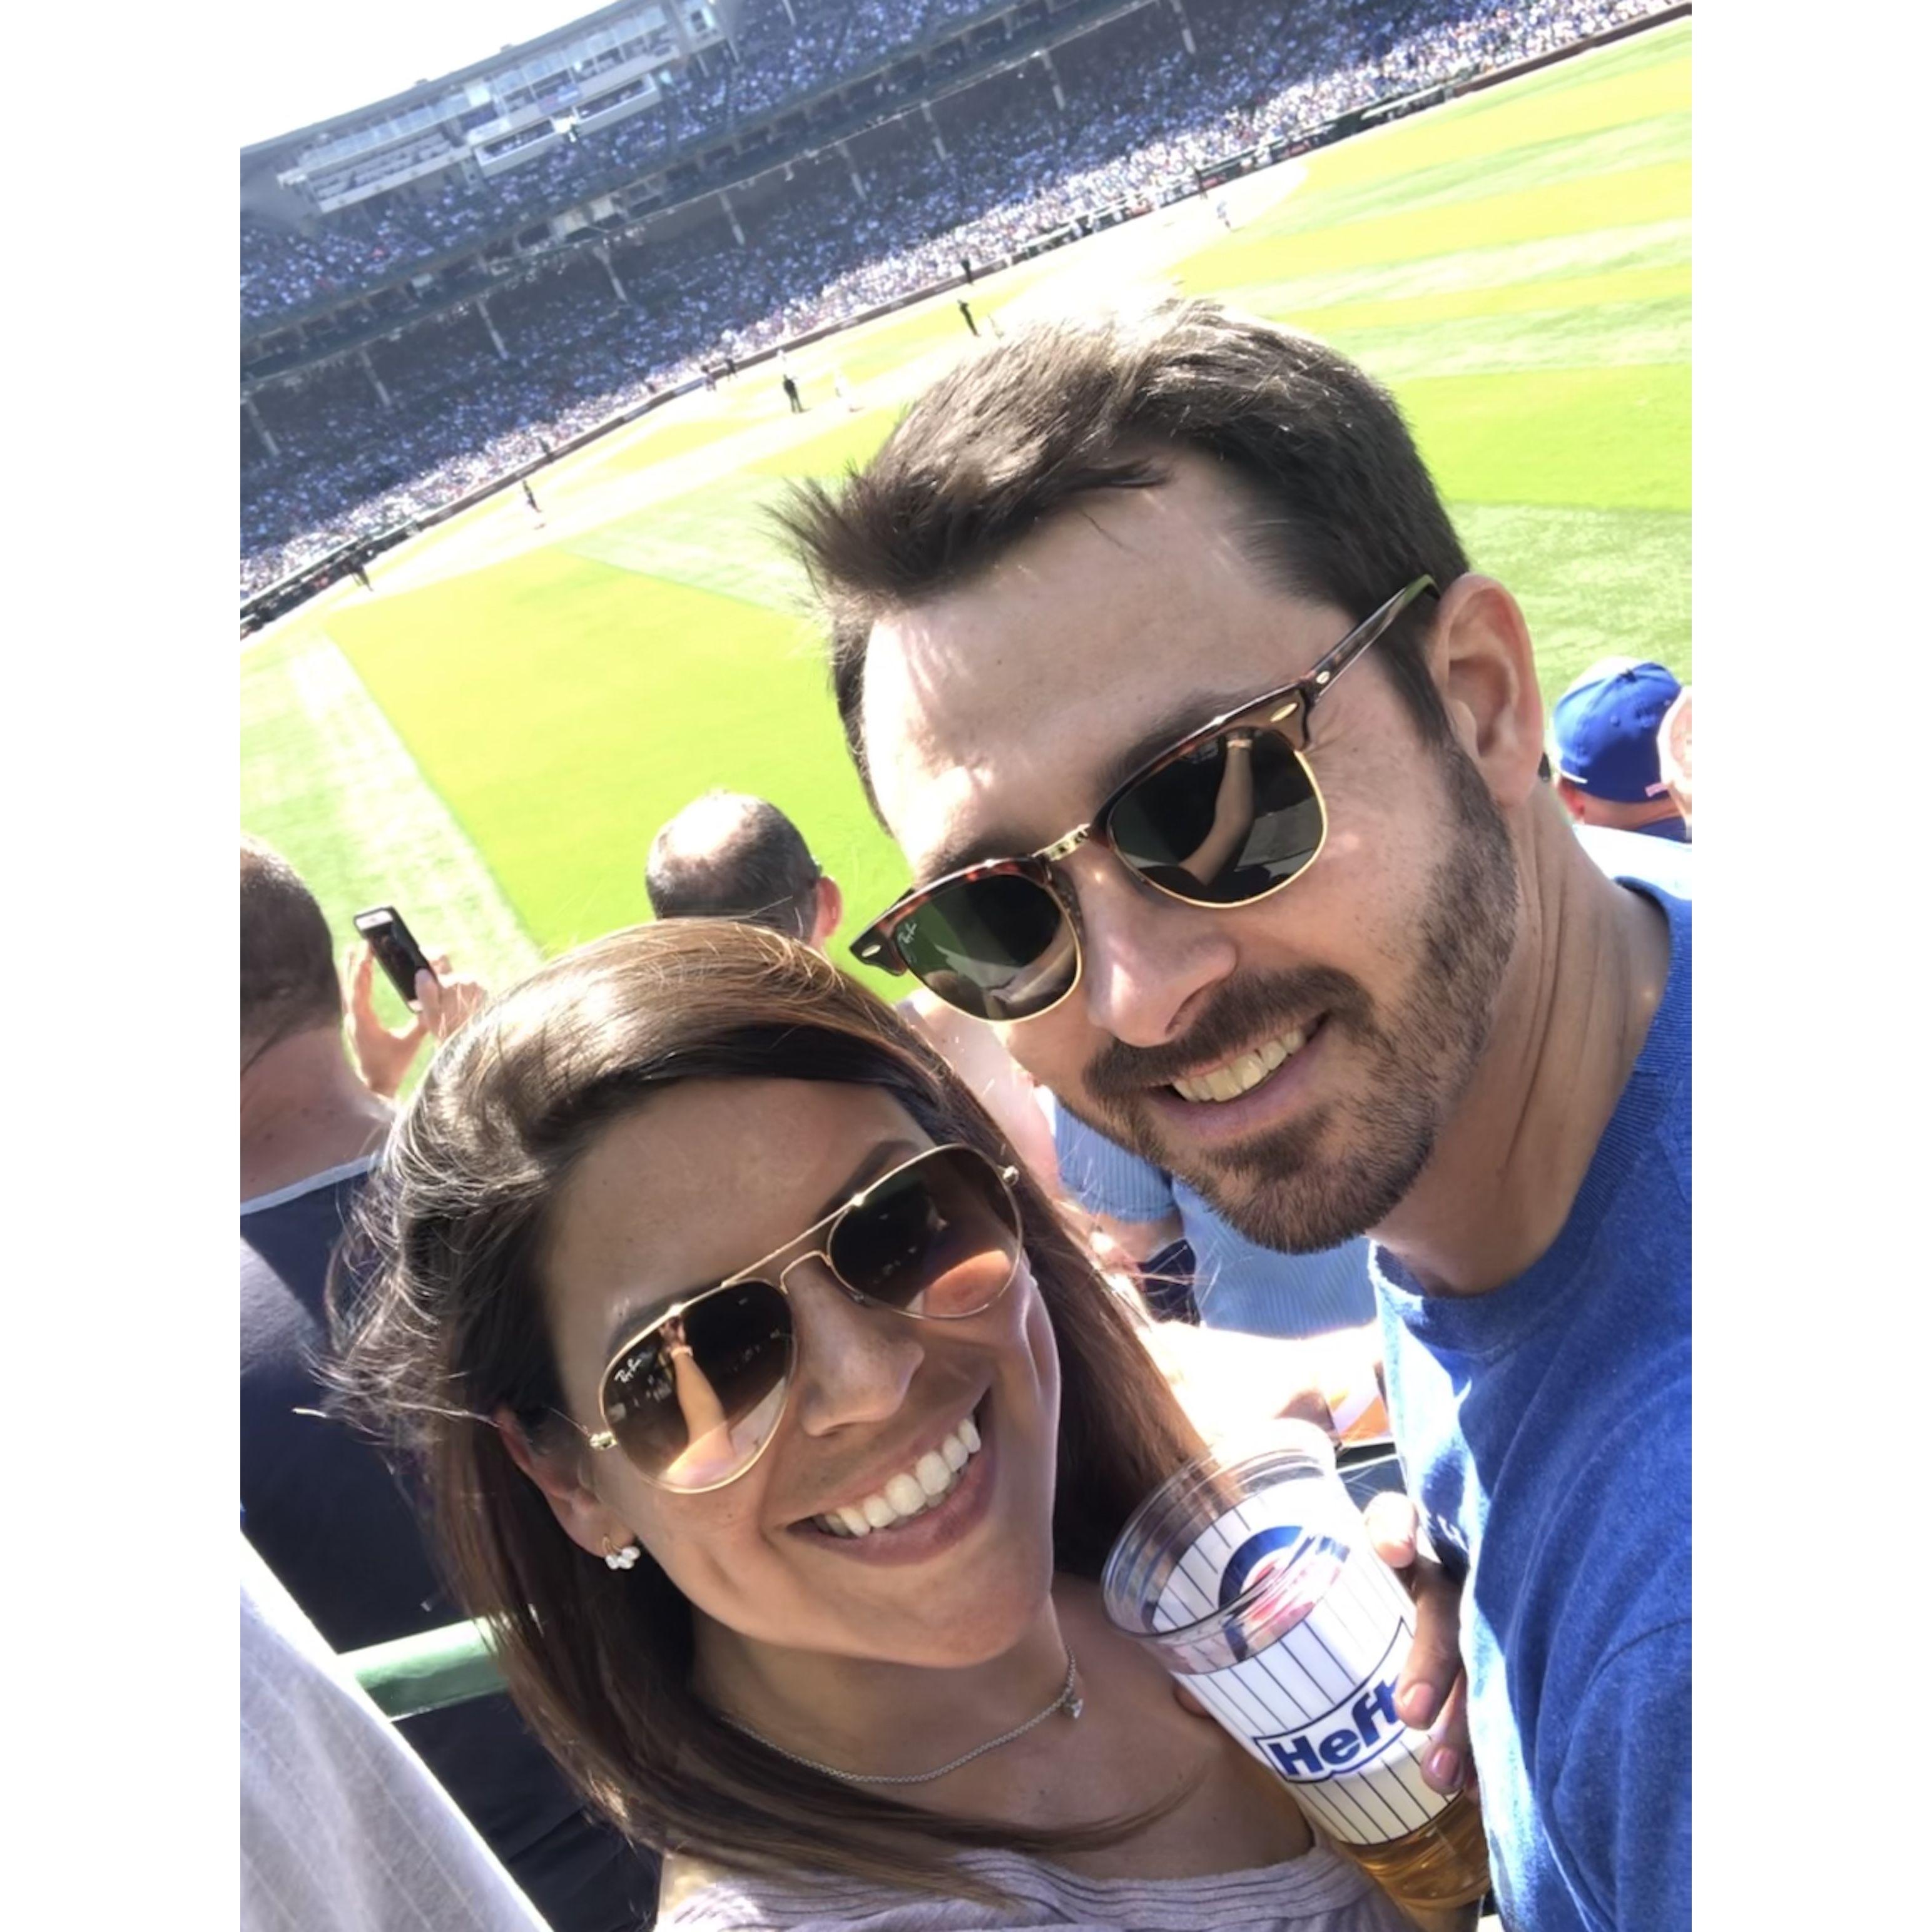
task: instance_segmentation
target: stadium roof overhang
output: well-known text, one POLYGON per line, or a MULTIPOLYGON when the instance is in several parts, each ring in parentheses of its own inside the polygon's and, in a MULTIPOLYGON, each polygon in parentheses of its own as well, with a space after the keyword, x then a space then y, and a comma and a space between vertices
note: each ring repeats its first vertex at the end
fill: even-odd
POLYGON ((449 88, 486 76, 501 67, 554 43, 571 38, 605 20, 634 10, 640 0, 611 0, 613 3, 573 18, 524 42, 504 47, 492 55, 434 80, 422 81, 396 94, 358 105, 340 114, 242 148, 242 170, 245 176, 251 162, 256 163, 296 142, 308 141, 371 117, 433 100, 449 88))

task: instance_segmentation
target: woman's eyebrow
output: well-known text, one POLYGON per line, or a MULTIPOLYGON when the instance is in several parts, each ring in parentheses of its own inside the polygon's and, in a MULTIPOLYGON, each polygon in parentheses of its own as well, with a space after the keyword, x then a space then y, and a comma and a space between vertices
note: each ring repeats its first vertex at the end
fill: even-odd
MULTIPOLYGON (((799 1233, 827 1219, 876 1179, 929 1149, 929 1145, 898 1136, 877 1144, 866 1154, 799 1233)), ((688 1300, 743 1270, 734 1270, 715 1280, 700 1282, 668 1293, 657 1294, 627 1307, 613 1321, 603 1353, 605 1363, 613 1360, 620 1349, 673 1307, 688 1300)), ((754 1269, 768 1255, 746 1264, 754 1269)))
POLYGON ((881 1142, 873 1148, 824 1204, 813 1224, 829 1216, 873 1181, 922 1153, 931 1150, 929 1145, 898 1136, 881 1142))

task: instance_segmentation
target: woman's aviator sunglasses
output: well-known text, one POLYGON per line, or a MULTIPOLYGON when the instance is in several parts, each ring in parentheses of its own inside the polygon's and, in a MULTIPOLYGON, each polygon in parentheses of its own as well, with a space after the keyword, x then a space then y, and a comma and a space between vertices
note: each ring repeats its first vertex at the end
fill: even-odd
POLYGON ((921 1153, 871 1182, 830 1214, 751 1268, 684 1298, 653 1319, 616 1352, 599 1385, 602 1427, 588 1438, 593 1450, 619 1449, 649 1482, 690 1493, 716 1489, 747 1472, 772 1438, 786 1403, 796 1346, 788 1275, 806 1259, 820 1260, 853 1300, 925 1321, 962 1321, 984 1312, 1003 1297, 1017 1274, 1022 1250, 1019 1210, 1010 1185, 1016 1174, 964 1144, 946 1144, 921 1153))
POLYGON ((860 962, 914 976, 939 998, 973 1017, 1000 1022, 1034 1018, 1055 1007, 1075 990, 1082 972, 1078 920, 1053 868, 1084 842, 1102 846, 1150 887, 1194 905, 1250 905, 1277 891, 1306 871, 1327 838, 1326 808, 1306 755, 1310 717, 1322 694, 1434 581, 1419 576, 1358 626, 1304 676, 1214 718, 1133 773, 1106 800, 1091 820, 1030 855, 977 862, 908 892, 852 944, 860 962))

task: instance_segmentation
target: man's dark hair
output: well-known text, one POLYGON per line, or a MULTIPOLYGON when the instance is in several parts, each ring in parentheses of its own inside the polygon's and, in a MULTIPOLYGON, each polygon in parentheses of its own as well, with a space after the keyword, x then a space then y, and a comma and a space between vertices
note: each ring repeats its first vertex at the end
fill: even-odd
POLYGON ((261 841, 244 834, 240 841, 241 1046, 244 1059, 252 1059, 272 1046, 298 1033, 340 1024, 342 1009, 332 934, 318 902, 289 862, 261 841))
POLYGON ((646 891, 656 917, 722 917, 762 926, 796 938, 809 937, 820 870, 797 828, 776 806, 754 796, 718 790, 701 796, 664 824, 652 842, 646 865, 646 891))
MULTIPOLYGON (((1185 450, 1218 460, 1247 503, 1247 543, 1256 566, 1283 592, 1332 604, 1360 620, 1424 572, 1444 588, 1469 568, 1450 520, 1392 397, 1350 362, 1313 340, 1198 298, 1084 320, 1036 325, 957 368, 916 401, 870 464, 831 490, 815 482, 796 485, 776 515, 803 562, 831 628, 833 689, 850 750, 872 797, 860 724, 866 645, 874 621, 966 581, 1075 499, 1094 490, 1154 488, 1169 478, 1167 458, 1185 450)), ((1445 740, 1449 722, 1423 654, 1433 606, 1424 602, 1406 614, 1377 648, 1426 740, 1445 740)))

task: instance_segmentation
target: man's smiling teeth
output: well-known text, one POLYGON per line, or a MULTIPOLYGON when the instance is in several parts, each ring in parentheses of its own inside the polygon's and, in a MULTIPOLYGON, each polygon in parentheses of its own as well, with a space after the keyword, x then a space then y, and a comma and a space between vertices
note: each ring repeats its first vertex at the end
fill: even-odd
POLYGON ((1304 1030, 1295 1029, 1204 1075, 1173 1081, 1172 1088, 1183 1099, 1196 1102, 1228 1101, 1251 1090, 1303 1047, 1306 1036, 1304 1030))
POLYGON ((952 1492, 969 1460, 980 1448, 982 1438, 970 1415, 932 1451, 926 1452, 908 1471, 892 1476, 878 1491, 862 1498, 859 1504, 812 1519, 818 1528, 834 1534, 860 1538, 889 1528, 934 1507, 952 1492))

